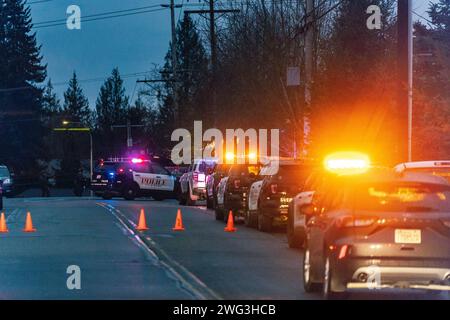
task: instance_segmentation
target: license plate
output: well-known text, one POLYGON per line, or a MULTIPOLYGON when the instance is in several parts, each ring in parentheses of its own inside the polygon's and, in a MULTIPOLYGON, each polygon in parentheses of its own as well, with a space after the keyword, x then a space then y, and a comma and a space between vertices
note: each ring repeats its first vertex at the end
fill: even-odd
POLYGON ((395 243, 404 244, 420 244, 421 242, 421 230, 403 229, 396 229, 395 232, 395 243))

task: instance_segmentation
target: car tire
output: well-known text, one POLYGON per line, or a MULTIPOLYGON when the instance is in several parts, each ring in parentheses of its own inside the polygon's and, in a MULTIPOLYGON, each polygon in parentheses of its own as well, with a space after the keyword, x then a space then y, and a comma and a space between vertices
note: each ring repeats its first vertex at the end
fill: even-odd
POLYGON ((192 194, 192 190, 190 185, 189 184, 187 195, 186 193, 187 202, 186 200, 187 206, 194 206, 196 205, 196 201, 191 199, 193 198, 191 196, 192 194))
POLYGON ((257 216, 257 226, 259 231, 264 232, 271 232, 272 229, 273 219, 267 216, 260 213, 257 216))
POLYGON ((213 199, 212 199, 208 196, 207 195, 206 204, 207 209, 211 209, 215 208, 213 206, 213 199))
POLYGON ((223 221, 224 219, 224 211, 220 208, 217 206, 215 208, 215 219, 218 221, 223 221))
POLYGON ((178 199, 179 205, 184 205, 182 206, 186 205, 186 198, 180 187, 180 189, 178 191, 178 199))
POLYGON ((250 210, 246 210, 244 224, 245 222, 245 226, 251 228, 256 228, 258 224, 258 217, 257 213, 253 212, 250 210))
POLYGON ((303 283, 304 291, 308 293, 319 292, 321 288, 321 284, 320 283, 316 283, 311 281, 311 266, 310 253, 309 248, 306 248, 303 257, 302 269, 303 283))
POLYGON ((346 292, 335 292, 332 286, 334 274, 333 276, 333 269, 330 262, 330 258, 326 257, 325 261, 324 270, 324 281, 322 293, 323 293, 323 297, 324 299, 333 300, 341 300, 346 298, 347 296, 346 292))
POLYGON ((124 190, 124 196, 125 200, 131 201, 135 199, 137 197, 138 193, 138 188, 134 185, 129 185, 131 186, 127 186, 124 190))

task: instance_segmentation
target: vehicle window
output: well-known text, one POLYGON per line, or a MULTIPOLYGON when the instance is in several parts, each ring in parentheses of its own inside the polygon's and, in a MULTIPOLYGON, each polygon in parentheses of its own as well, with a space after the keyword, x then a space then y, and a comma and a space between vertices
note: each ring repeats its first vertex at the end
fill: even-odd
POLYGON ((425 184, 378 184, 360 185, 355 187, 352 196, 355 210, 381 211, 398 212, 419 212, 442 211, 450 211, 450 187, 425 184))
POLYGON ((10 175, 9 170, 5 167, 0 167, 0 177, 9 177, 10 175))
POLYGON ((248 175, 248 174, 252 173, 256 175, 257 175, 260 169, 260 166, 254 165, 234 165, 236 166, 232 166, 230 170, 229 175, 234 176, 248 175))
POLYGON ((215 165, 215 162, 211 162, 203 161, 198 163, 197 171, 202 172, 207 172, 208 169, 214 169, 215 165))
POLYGON ((277 174, 277 178, 280 180, 287 181, 293 180, 294 181, 305 181, 310 171, 307 167, 302 166, 292 165, 286 165, 284 166, 280 166, 279 170, 277 174))
POLYGON ((411 172, 424 173, 428 173, 433 175, 438 176, 445 178, 449 183, 450 181, 450 168, 446 167, 444 168, 414 168, 405 170, 405 172, 411 172))
POLYGON ((149 166, 151 166, 151 173, 156 174, 165 175, 169 175, 169 172, 161 166, 159 164, 153 163, 149 166))

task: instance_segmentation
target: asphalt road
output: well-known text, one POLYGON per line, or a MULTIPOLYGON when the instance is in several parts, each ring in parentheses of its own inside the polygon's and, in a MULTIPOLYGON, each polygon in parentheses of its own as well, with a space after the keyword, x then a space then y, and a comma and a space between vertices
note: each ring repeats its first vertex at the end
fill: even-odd
MULTIPOLYGON (((34 199, 8 199, 4 202, 9 233, 0 234, 0 299, 321 299, 319 294, 303 293, 300 270, 302 251, 288 248, 284 234, 280 232, 265 234, 238 224, 236 233, 224 233, 224 223, 215 221, 213 212, 202 207, 181 207, 185 232, 173 232, 173 228, 178 207, 177 202, 170 200, 160 202, 148 200, 135 201, 66 198, 34 199), (68 289, 66 282, 69 276, 67 268, 74 265, 79 267, 81 289, 68 289), (134 230, 141 207, 145 209, 149 230, 141 233, 134 230), (31 212, 36 233, 26 233, 22 231, 27 211, 31 212)), ((369 298, 448 299, 448 295, 384 294, 352 295, 353 298, 369 298)))

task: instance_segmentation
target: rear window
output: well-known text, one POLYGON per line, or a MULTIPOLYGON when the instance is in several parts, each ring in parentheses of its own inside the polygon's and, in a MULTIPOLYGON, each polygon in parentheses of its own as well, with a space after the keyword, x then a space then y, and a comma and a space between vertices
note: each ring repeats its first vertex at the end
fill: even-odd
POLYGON ((445 186, 421 184, 370 184, 368 185, 360 185, 355 187, 352 193, 351 201, 353 202, 355 210, 372 211, 405 212, 424 212, 441 211, 450 212, 450 187, 445 186))
POLYGON ((234 176, 248 175, 251 173, 255 174, 256 176, 259 172, 260 168, 260 166, 254 165, 234 165, 236 166, 232 166, 230 170, 229 175, 234 176))
POLYGON ((450 167, 443 167, 441 168, 415 168, 407 169, 406 172, 407 172, 428 173, 433 175, 438 176, 445 178, 449 183, 450 181, 450 167))
POLYGON ((310 174, 311 170, 303 166, 287 165, 283 166, 280 166, 277 176, 279 180, 288 181, 297 181, 302 180, 300 181, 305 181, 309 174, 310 174))
POLYGON ((0 167, 0 177, 9 177, 10 175, 9 170, 5 167, 0 167))
POLYGON ((197 167, 197 171, 205 173, 209 169, 214 169, 214 168, 216 164, 215 162, 211 162, 201 161, 203 162, 199 162, 197 167))

